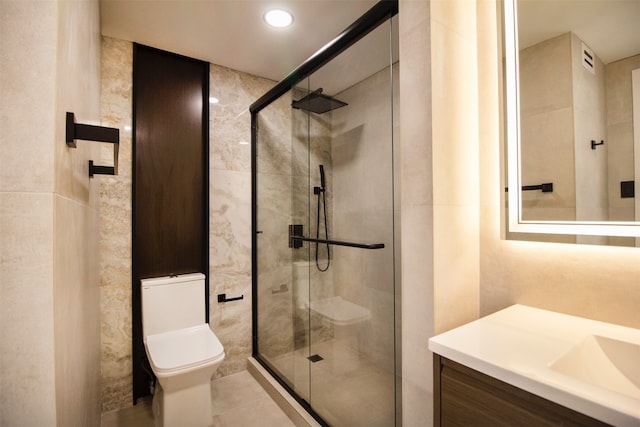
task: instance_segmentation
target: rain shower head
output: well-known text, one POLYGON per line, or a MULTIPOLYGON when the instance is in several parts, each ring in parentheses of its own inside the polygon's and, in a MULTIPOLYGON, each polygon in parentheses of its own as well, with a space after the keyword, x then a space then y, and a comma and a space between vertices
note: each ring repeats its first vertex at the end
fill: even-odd
POLYGON ((322 94, 322 88, 318 89, 299 100, 292 102, 292 107, 298 109, 304 110, 319 114, 322 114, 331 110, 348 105, 348 104, 331 97, 322 94))

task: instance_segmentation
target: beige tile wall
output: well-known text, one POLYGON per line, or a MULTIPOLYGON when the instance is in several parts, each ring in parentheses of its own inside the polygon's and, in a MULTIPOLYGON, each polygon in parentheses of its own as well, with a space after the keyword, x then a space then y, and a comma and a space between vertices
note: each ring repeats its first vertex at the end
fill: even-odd
MULTIPOLYGON (((392 106, 390 98, 391 71, 385 68, 335 96, 350 105, 332 112, 333 138, 326 143, 331 146, 332 174, 331 186, 333 225, 329 224, 331 238, 354 241, 373 242, 386 242, 386 249, 373 251, 356 250, 337 246, 332 246, 332 273, 333 291, 330 295, 338 295, 371 311, 371 321, 359 328, 359 337, 355 336, 349 341, 360 352, 367 355, 379 369, 392 373, 394 368, 394 276, 393 183, 392 106)), ((399 100, 398 80, 394 79, 393 94, 397 109, 399 100)), ((316 169, 312 168, 312 182, 318 182, 316 169)), ((315 218, 315 202, 312 197, 311 217, 315 218)), ((396 78, 399 67, 397 63, 393 69, 396 78)), ((352 334, 358 330, 353 327, 352 334)))
POLYGON ((431 12, 429 1, 418 1, 400 0, 399 9, 400 56, 402 65, 399 84, 402 95, 400 99, 400 186, 401 190, 402 302, 402 421, 407 425, 423 425, 431 420, 431 407, 432 373, 431 358, 426 349, 427 340, 434 332, 433 306, 434 300, 433 261, 433 190, 431 185, 425 185, 433 180, 431 78, 431 12))
POLYGON ((0 128, 0 156, 3 164, 0 170, 0 325, 0 387, 2 394, 0 401, 0 425, 31 425, 54 426, 56 416, 55 385, 53 279, 54 266, 52 257, 54 205, 53 187, 54 175, 53 167, 54 151, 52 140, 55 112, 55 74, 50 71, 56 67, 56 5, 52 2, 36 7, 27 2, 8 1, 0 3, 0 94, 0 128), (33 396, 34 383, 23 379, 39 378, 40 395, 33 396), (33 76, 32 80, 23 77, 27 66, 33 76))
POLYGON ((5 1, 0 4, 0 69, 0 111, 1 122, 0 151, 3 163, 0 179, 0 251, 2 257, 0 268, 0 340, 2 344, 0 359, 0 425, 97 425, 99 421, 99 305, 97 281, 97 223, 96 186, 87 175, 87 161, 96 151, 80 142, 75 150, 65 145, 65 113, 72 110, 82 122, 99 124, 99 14, 97 1, 75 2, 23 2, 5 1))
POLYGON ((633 327, 640 328, 640 267, 640 252, 634 248, 630 248, 527 242, 503 240, 501 234, 500 143, 498 57, 495 41, 497 28, 494 0, 480 0, 479 4, 479 86, 481 90, 480 103, 480 194, 481 198, 480 229, 480 314, 485 315, 515 303, 519 303, 633 327))
MULTIPOLYGON (((640 54, 606 65, 606 89, 607 117, 606 121, 607 129, 607 146, 609 166, 608 171, 609 216, 611 220, 624 221, 635 220, 634 198, 620 198, 620 182, 634 179, 634 126, 632 118, 633 105, 631 85, 631 70, 640 68, 640 54)), ((636 243, 633 238, 609 238, 613 243, 632 246, 636 243)))
POLYGON ((538 191, 522 192, 523 219, 576 220, 576 179, 575 164, 573 91, 571 45, 571 33, 566 33, 522 50, 519 54, 521 117, 522 177, 523 185, 534 185, 550 182, 554 185, 554 193, 542 193, 538 191))
POLYGON ((402 183, 403 309, 403 416, 405 423, 428 423, 429 415, 424 403, 430 401, 431 375, 430 357, 425 345, 429 335, 455 325, 439 314, 441 309, 453 307, 466 312, 468 321, 479 314, 486 315, 515 302, 635 327, 640 325, 638 307, 640 303, 640 253, 633 249, 502 240, 502 219, 503 194, 500 177, 501 168, 499 106, 500 96, 496 1, 479 0, 448 3, 407 1, 400 2, 402 75, 401 80, 402 183), (465 188, 454 184, 465 179, 466 171, 446 162, 455 160, 456 150, 469 151, 469 162, 478 161, 479 168, 470 173, 472 179, 479 179, 479 229, 473 227, 473 206, 464 207, 465 188), (451 224, 437 216, 436 195, 431 199, 431 191, 436 191, 440 177, 446 174, 453 169, 450 199, 458 200, 460 216, 451 215, 451 224), (455 141, 456 130, 461 128, 470 133, 465 138, 436 163, 438 144, 449 137, 455 141), (477 65, 450 59, 475 47, 465 43, 464 34, 478 45, 477 65), (477 68, 477 87, 467 87, 469 97, 452 87, 454 83, 465 79, 475 80, 466 73, 477 68), (449 105, 436 93, 429 97, 437 82, 457 96, 449 105), (456 238, 448 233, 452 228, 452 223, 467 231, 470 239, 456 238), (462 263, 467 245, 478 249, 476 261, 470 255, 468 264, 462 263), (469 13, 477 8, 477 33, 462 9, 469 13), (456 272, 466 277, 462 280, 464 292, 456 291, 456 272), (437 73, 438 69, 446 69, 452 79, 448 86, 446 76, 437 73), (450 57, 438 56, 445 46, 450 57), (450 112, 451 121, 437 114, 450 112), (423 146, 414 143, 421 138, 426 142, 423 146), (464 110, 470 115, 455 116, 464 110), (477 122, 471 116, 475 107, 477 122), (481 238, 474 241, 474 232, 481 238), (472 135, 476 125, 477 137, 472 135))
MULTIPOLYGON (((605 67, 599 56, 595 53, 593 73, 583 66, 583 41, 575 34, 571 32, 571 52, 573 84, 573 118, 575 155, 576 209, 576 220, 600 221, 608 219, 607 166, 609 147, 599 146, 594 150, 590 147, 592 139, 599 142, 607 139, 606 132, 605 67)), ((602 243, 606 244, 607 238, 595 236, 582 236, 577 239, 579 243, 602 243)))
POLYGON ((60 1, 58 5, 57 100, 55 138, 54 142, 55 154, 54 244, 54 305, 57 425, 98 424, 100 408, 99 371, 100 328, 98 267, 98 206, 99 178, 88 178, 88 159, 97 159, 100 147, 96 142, 78 141, 76 149, 69 149, 63 142, 65 135, 64 115, 68 111, 74 112, 79 123, 100 124, 100 38, 99 5, 97 0, 81 2, 60 1))
MULTIPOLYGON (((593 73, 582 66, 582 41, 573 33, 569 32, 520 50, 520 68, 522 176, 524 186, 552 182, 554 186, 553 194, 531 191, 522 193, 523 219, 565 220, 588 220, 595 221, 607 219, 607 149, 592 150, 590 140, 600 141, 605 139, 604 65, 596 55, 593 73)), ((607 242, 607 237, 581 236, 545 236, 545 241, 560 241, 598 244, 607 242)), ((517 238, 537 240, 536 236, 521 235, 517 238)))
POLYGON ((434 255, 434 332, 439 333, 476 318, 478 311, 478 217, 479 189, 477 185, 479 172, 478 157, 480 147, 469 142, 478 140, 478 105, 476 4, 467 0, 439 0, 431 2, 432 102, 433 113, 432 132, 433 155, 434 255))
POLYGON ((431 421, 432 365, 426 342, 430 336, 478 317, 478 278, 479 272, 478 215, 479 189, 477 184, 479 147, 474 143, 478 138, 478 105, 476 12, 475 1, 400 1, 401 110, 400 127, 401 136, 402 248, 402 266, 403 420, 407 425, 423 425, 431 421))

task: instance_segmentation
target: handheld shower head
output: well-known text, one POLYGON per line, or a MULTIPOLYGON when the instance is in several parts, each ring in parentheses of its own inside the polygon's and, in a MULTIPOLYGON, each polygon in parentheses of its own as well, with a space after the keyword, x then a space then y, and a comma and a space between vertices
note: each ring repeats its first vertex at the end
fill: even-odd
POLYGON ((322 190, 324 191, 326 189, 325 174, 323 164, 319 165, 320 177, 321 185, 320 185, 322 190))
POLYGON ((320 186, 314 186, 313 191, 315 195, 319 195, 325 192, 326 188, 325 174, 323 165, 319 165, 320 177, 320 186))

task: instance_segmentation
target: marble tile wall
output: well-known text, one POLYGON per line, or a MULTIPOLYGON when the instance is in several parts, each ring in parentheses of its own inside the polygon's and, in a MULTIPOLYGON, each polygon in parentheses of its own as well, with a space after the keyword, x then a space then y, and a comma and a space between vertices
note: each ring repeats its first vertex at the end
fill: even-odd
POLYGON ((289 249, 287 237, 288 225, 293 223, 294 211, 294 184, 299 176, 295 142, 297 140, 290 93, 284 95, 261 111, 258 117, 258 177, 257 205, 258 228, 261 232, 258 236, 258 301, 256 301, 258 313, 259 352, 271 362, 294 349, 295 341, 295 322, 299 323, 294 314, 294 289, 292 263, 293 251, 289 249), (283 292, 279 292, 281 284, 285 287, 283 292))
MULTIPOLYGON (((252 348, 251 335, 251 154, 250 150, 251 128, 249 106, 275 84, 275 82, 212 64, 210 71, 210 94, 221 101, 210 106, 210 147, 211 153, 210 168, 210 306, 211 326, 225 348, 226 358, 216 373, 216 377, 232 374, 246 369, 246 360, 251 354, 252 348), (224 292, 230 297, 244 295, 244 300, 223 304, 217 303, 216 295, 224 292)), ((288 124, 289 104, 285 101, 275 104, 273 110, 262 116, 268 120, 260 122, 261 130, 278 138, 281 145, 288 148, 259 154, 260 168, 277 181, 285 178, 287 186, 275 187, 261 180, 259 185, 265 184, 274 191, 280 188, 289 188, 290 174, 280 172, 281 165, 290 163, 290 128, 288 124), (279 131, 267 132, 269 126, 274 126, 279 131)), ((278 247, 287 248, 286 235, 281 232, 276 234, 278 247)), ((277 277, 285 272, 290 277, 291 273, 276 267, 271 273, 277 277)), ((273 212, 289 212, 289 204, 286 210, 277 209, 273 212)), ((269 245, 277 243, 269 239, 269 245)), ((284 254, 282 248, 277 254, 284 254)), ((268 226, 263 233, 268 234, 268 226)))
MULTIPOLYGON (((101 84, 101 110, 102 122, 107 126, 120 128, 119 168, 117 177, 105 176, 100 178, 100 219, 99 224, 100 246, 100 267, 101 367, 101 391, 102 413, 132 405, 132 396, 131 299, 132 253, 132 136, 130 128, 132 124, 132 62, 133 47, 131 43, 108 37, 102 37, 101 84)), ((112 162, 113 153, 107 146, 101 153, 102 164, 112 162)))

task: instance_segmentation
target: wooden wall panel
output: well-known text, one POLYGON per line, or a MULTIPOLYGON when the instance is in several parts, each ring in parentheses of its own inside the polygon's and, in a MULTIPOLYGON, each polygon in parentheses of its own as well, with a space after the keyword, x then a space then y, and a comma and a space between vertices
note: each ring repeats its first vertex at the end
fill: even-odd
MULTIPOLYGON (((134 399, 148 394, 148 376, 143 368, 145 354, 141 336, 140 279, 186 273, 201 272, 208 276, 208 217, 209 153, 208 128, 209 64, 204 62, 134 44, 133 103, 134 136, 133 141, 133 284, 132 295, 134 399)), ((208 297, 205 299, 208 322, 208 297)))

